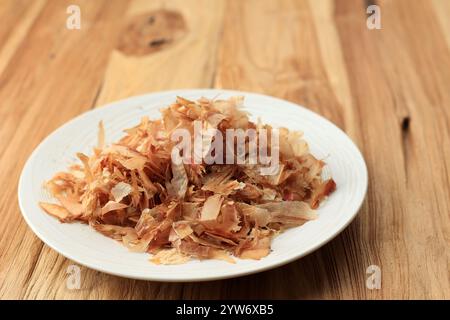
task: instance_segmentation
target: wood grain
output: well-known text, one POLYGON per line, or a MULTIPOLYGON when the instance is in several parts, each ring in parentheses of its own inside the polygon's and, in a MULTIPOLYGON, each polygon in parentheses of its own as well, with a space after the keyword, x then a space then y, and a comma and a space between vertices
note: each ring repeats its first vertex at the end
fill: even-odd
POLYGON ((133 0, 59 1, 53 0, 25 1, 1 0, 0 5, 0 156, 0 179, 4 187, 0 197, 0 299, 193 299, 245 298, 332 299, 450 299, 449 263, 450 225, 450 37, 449 1, 444 0, 386 0, 370 1, 381 7, 382 30, 369 30, 366 26, 368 1, 355 0, 273 1, 267 0, 223 1, 193 0, 155 1, 133 0), (284 98, 304 105, 331 120, 348 133, 362 150, 369 169, 369 188, 366 200, 358 216, 350 226, 330 243, 304 258, 277 269, 250 276, 221 281, 173 284, 130 280, 103 274, 81 266, 81 289, 69 290, 66 285, 68 266, 74 264, 46 246, 33 234, 21 217, 17 202, 17 181, 27 157, 43 138, 63 123, 86 110, 125 97, 160 90, 199 87, 229 88, 259 92, 284 98), (81 7, 82 30, 66 30, 67 8, 71 3, 81 7), (366 268, 371 265, 381 266, 382 286, 380 290, 368 290, 366 268))

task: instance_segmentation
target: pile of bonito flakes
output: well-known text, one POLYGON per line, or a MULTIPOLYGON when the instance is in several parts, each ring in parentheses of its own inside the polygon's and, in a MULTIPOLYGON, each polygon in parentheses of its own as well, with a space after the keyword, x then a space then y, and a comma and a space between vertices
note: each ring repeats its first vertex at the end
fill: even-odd
POLYGON ((41 202, 40 206, 49 214, 56 217, 62 222, 80 221, 88 224, 100 233, 119 241, 132 251, 152 253, 150 261, 159 264, 181 264, 192 258, 203 259, 221 259, 234 263, 234 257, 245 259, 259 259, 269 254, 273 237, 287 228, 299 226, 317 217, 315 210, 323 199, 336 189, 333 179, 323 180, 321 174, 325 163, 311 155, 301 133, 279 128, 279 163, 277 173, 270 175, 261 175, 259 164, 208 164, 204 162, 175 163, 170 156, 177 142, 172 141, 171 134, 181 128, 193 133, 195 121, 201 121, 201 126, 216 129, 224 134, 227 129, 253 129, 257 132, 263 129, 270 133, 274 129, 266 124, 250 122, 247 113, 242 110, 243 98, 235 97, 225 100, 201 98, 193 102, 178 96, 177 101, 161 111, 162 119, 152 121, 145 116, 136 127, 124 130, 125 134, 119 141, 106 146, 103 124, 99 125, 98 143, 91 156, 77 153, 81 163, 73 165, 64 172, 58 173, 44 185, 59 204, 41 202))

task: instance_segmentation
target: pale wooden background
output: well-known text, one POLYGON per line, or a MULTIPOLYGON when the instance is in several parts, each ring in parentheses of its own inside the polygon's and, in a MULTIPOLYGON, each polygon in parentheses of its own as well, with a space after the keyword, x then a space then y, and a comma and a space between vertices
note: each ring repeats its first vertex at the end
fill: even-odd
POLYGON ((263 1, 181 0, 177 1, 45 0, 0 0, 0 179, 2 186, 0 197, 0 298, 74 299, 236 298, 450 298, 449 278, 450 198, 450 1, 407 0, 365 1, 361 0, 263 1), (72 263, 42 243, 30 230, 22 218, 17 203, 17 181, 26 159, 41 140, 60 125, 82 112, 111 101, 138 94, 176 88, 202 88, 206 87, 242 89, 277 96, 305 105, 331 120, 346 131, 361 148, 368 165, 370 179, 367 198, 358 217, 342 234, 319 250, 300 260, 271 271, 231 280, 202 283, 171 284, 129 280, 104 274, 85 268, 81 269, 81 290, 66 289, 67 267, 72 263), (365 286, 367 266, 377 264, 382 269, 382 289, 369 291, 365 286), (381 7, 382 30, 368 30, 366 26, 366 7, 374 3, 381 7), (67 8, 70 3, 81 7, 82 30, 66 30, 67 8))

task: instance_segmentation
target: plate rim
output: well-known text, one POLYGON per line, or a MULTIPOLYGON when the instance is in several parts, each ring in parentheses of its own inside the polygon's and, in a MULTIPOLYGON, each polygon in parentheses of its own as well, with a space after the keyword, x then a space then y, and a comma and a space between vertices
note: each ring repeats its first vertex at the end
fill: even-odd
POLYGON ((328 119, 302 105, 290 101, 260 93, 237 90, 222 89, 214 88, 194 88, 192 89, 179 89, 158 91, 137 95, 114 101, 108 103, 86 111, 65 122, 46 136, 34 149, 29 156, 24 165, 19 178, 18 189, 18 201, 21 214, 27 224, 33 232, 41 241, 60 254, 70 260, 88 268, 108 274, 125 278, 150 281, 167 282, 198 282, 218 280, 238 277, 261 272, 282 266, 299 259, 315 251, 332 240, 346 228, 355 218, 358 214, 366 198, 368 186, 368 172, 366 163, 360 150, 353 140, 340 128, 328 119), (164 276, 158 275, 154 277, 145 275, 141 276, 117 271, 110 270, 101 266, 85 262, 72 255, 69 250, 62 249, 47 239, 45 235, 35 226, 26 213, 26 200, 22 194, 24 188, 25 178, 27 174, 31 174, 31 166, 34 159, 50 137, 57 134, 72 123, 89 114, 96 113, 105 108, 141 99, 150 99, 155 96, 172 95, 179 95, 182 93, 197 94, 204 95, 207 91, 212 94, 216 93, 218 94, 222 93, 256 97, 263 99, 268 99, 300 108, 305 112, 312 114, 316 117, 319 117, 334 129, 340 131, 351 144, 362 165, 363 188, 364 188, 355 210, 349 216, 344 223, 334 230, 322 240, 298 254, 294 254, 290 257, 275 261, 267 265, 257 266, 247 270, 240 269, 225 274, 208 276, 204 275, 200 277, 184 277, 164 276))

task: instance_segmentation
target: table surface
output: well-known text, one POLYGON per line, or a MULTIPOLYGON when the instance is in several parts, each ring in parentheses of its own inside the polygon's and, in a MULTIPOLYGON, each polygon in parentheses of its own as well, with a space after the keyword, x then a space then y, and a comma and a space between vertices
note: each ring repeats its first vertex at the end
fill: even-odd
POLYGON ((20 0, 1 0, 0 5, 0 177, 3 187, 0 197, 0 298, 49 299, 184 299, 248 298, 327 299, 450 298, 449 263, 450 215, 450 0, 339 1, 323 0, 301 1, 258 1, 182 0, 177 1, 101 0, 92 1, 20 0), (81 289, 69 290, 67 268, 74 263, 43 244, 30 230, 21 216, 17 199, 17 182, 26 159, 44 137, 68 120, 83 112, 109 102, 134 95, 168 89, 209 87, 235 89, 258 92, 283 98, 306 106, 337 124, 358 144, 367 162, 369 173, 368 195, 358 216, 345 231, 322 248, 299 260, 274 270, 235 279, 200 283, 163 283, 132 280, 108 275, 81 267, 81 289), (366 6, 377 4, 381 11, 381 29, 368 29, 366 6), (73 3, 80 7, 81 29, 67 29, 67 7, 73 3), (365 284, 370 275, 365 270, 372 265, 380 266, 381 289, 369 289, 365 284))

